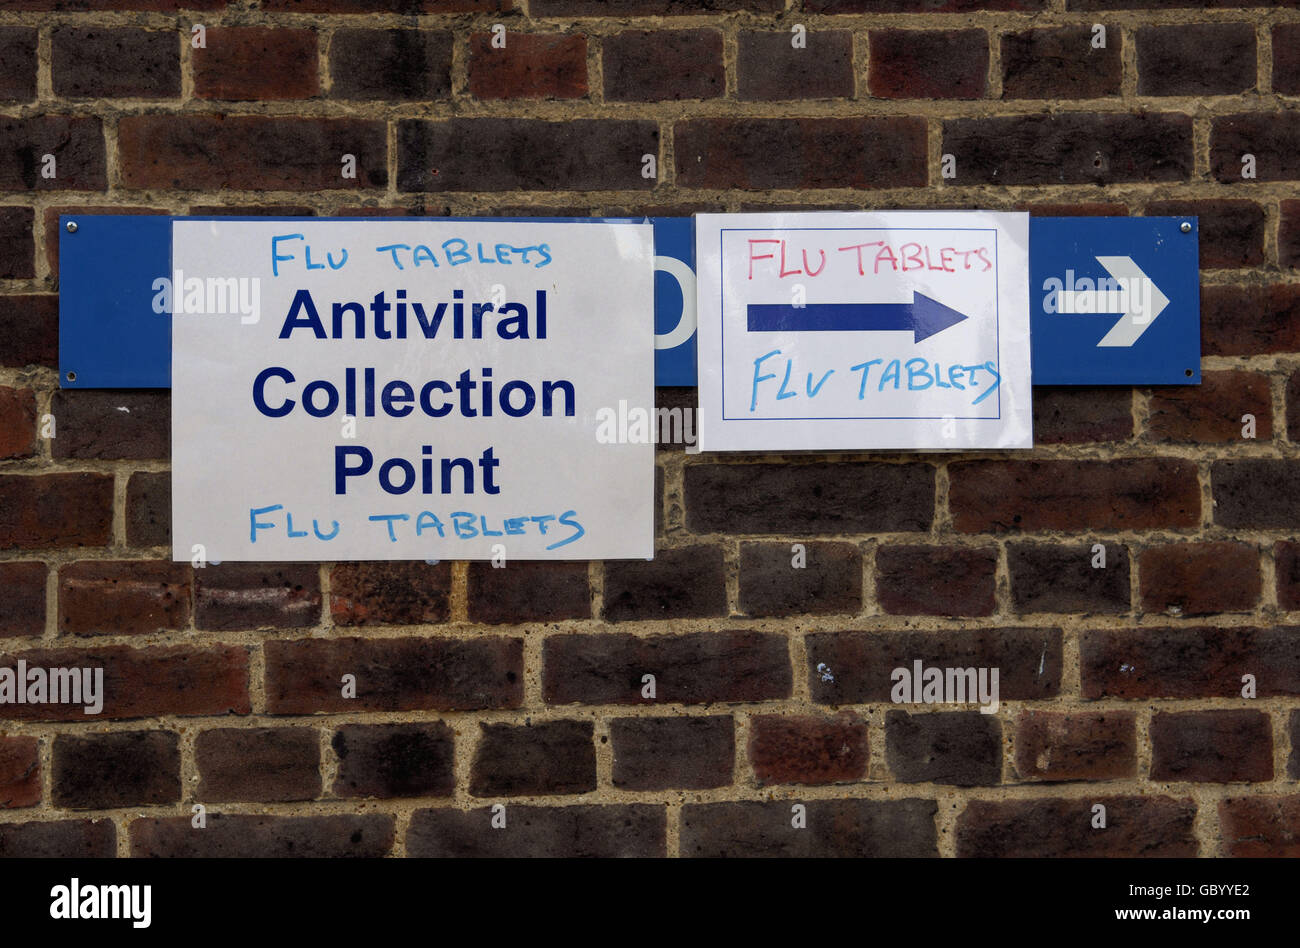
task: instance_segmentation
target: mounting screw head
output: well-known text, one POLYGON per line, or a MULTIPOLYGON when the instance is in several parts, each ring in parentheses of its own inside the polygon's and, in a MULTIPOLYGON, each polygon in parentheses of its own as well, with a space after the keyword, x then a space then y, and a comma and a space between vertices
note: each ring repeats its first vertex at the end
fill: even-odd
POLYGON ((78 224, 74 221, 68 221, 65 226, 65 229, 70 233, 75 233, 78 229, 78 224))
POLYGON ((1192 229, 1190 222, 1183 222, 1180 226, 1181 232, 1186 233, 1190 233, 1192 229))

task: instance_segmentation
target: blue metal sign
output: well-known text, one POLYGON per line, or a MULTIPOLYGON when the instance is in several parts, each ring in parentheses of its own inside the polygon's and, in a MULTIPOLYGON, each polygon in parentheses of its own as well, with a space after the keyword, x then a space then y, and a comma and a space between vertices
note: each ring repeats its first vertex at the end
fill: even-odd
POLYGON ((1200 384, 1200 322, 1197 218, 1035 218, 1030 226, 1030 292, 1033 383, 1037 385, 1107 384, 1128 385, 1200 384))

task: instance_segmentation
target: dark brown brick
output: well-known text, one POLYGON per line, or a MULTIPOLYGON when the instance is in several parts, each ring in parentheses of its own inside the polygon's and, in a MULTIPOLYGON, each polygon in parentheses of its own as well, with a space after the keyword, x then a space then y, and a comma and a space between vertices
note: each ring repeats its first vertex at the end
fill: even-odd
POLYGON ((1277 857, 1300 857, 1300 795, 1276 797, 1243 797, 1220 800, 1218 810, 1223 843, 1228 856, 1246 858, 1277 857))
POLYGON ((741 543, 740 551, 739 604, 743 614, 759 617, 780 617, 800 615, 855 614, 860 611, 862 603, 862 555, 858 547, 848 543, 802 543, 800 553, 793 552, 790 542, 741 543))
POLYGON ((1293 529, 1300 524, 1300 462, 1284 459, 1245 458, 1215 461, 1210 468, 1214 499, 1214 521, 1221 526, 1239 528, 1280 528, 1293 529))
POLYGON ((1105 565, 1094 567, 1094 544, 1016 543, 1006 547, 1012 600, 1017 613, 1083 613, 1122 614, 1130 611, 1130 563, 1128 547, 1115 543, 1104 544, 1105 565))
POLYGON ((1147 612, 1166 612, 1172 615, 1197 616, 1223 612, 1252 611, 1258 603, 1261 591, 1260 556, 1258 549, 1252 544, 1226 541, 1169 544, 1150 548, 1142 552, 1139 560, 1142 606, 1147 612))
POLYGON ((1300 711, 1292 711, 1289 720, 1289 731, 1288 735, 1291 748, 1291 752, 1287 768, 1287 775, 1293 779, 1300 779, 1300 711))
POLYGON ((413 857, 440 857, 463 858, 480 857, 609 858, 630 857, 653 858, 666 856, 666 809, 660 805, 584 805, 551 807, 510 804, 505 813, 505 827, 494 829, 492 808, 465 810, 446 808, 415 810, 406 837, 407 854, 413 857))
POLYGON ((995 578, 998 556, 996 548, 918 546, 884 546, 876 552, 876 598, 886 613, 912 615, 985 616, 995 611, 995 578))
POLYGON ((1198 217, 1199 265, 1201 269, 1256 267, 1264 263, 1263 241, 1266 224, 1266 215, 1262 207, 1250 200, 1206 200, 1202 201, 1156 201, 1146 204, 1146 216, 1198 217))
POLYGON ((1272 44, 1273 62, 1272 85, 1274 93, 1293 95, 1300 94, 1300 23, 1288 23, 1272 26, 1272 44))
POLYGON ((523 697, 522 639, 485 636, 463 641, 441 638, 378 639, 347 638, 270 641, 265 644, 267 711, 272 714, 308 714, 324 712, 435 710, 466 710, 519 707, 523 697), (355 675, 356 698, 342 696, 343 675, 355 675))
POLYGON ((848 534, 929 531, 934 515, 934 467, 921 463, 821 462, 812 464, 690 464, 684 470, 687 529, 697 533, 750 534, 848 534), (790 497, 808 497, 808 503, 790 504, 790 497))
POLYGON ((655 676, 656 702, 692 704, 772 700, 791 696, 792 679, 786 634, 731 631, 639 637, 613 633, 552 635, 543 644, 543 691, 548 704, 651 704, 651 699, 641 698, 644 674, 655 676))
POLYGON ((113 484, 113 475, 86 473, 66 473, 28 476, 14 474, 0 475, 0 547, 27 549, 60 547, 105 546, 111 537, 113 484))
POLYGON ((959 30, 920 30, 879 29, 869 31, 869 88, 872 96, 886 98, 981 99, 986 94, 989 54, 987 33, 981 29, 959 30))
POLYGON ((1039 711, 1024 711, 1017 718, 1015 745, 1015 767, 1020 779, 1039 781, 1095 781, 1136 777, 1136 729, 1134 713, 1125 711, 1066 713, 1039 711))
POLYGON ((992 532, 1052 530, 1075 531, 1192 527, 1200 523, 1200 493, 1195 462, 1189 460, 1144 458, 1101 461, 974 461, 953 463, 949 468, 950 484, 949 499, 955 528, 963 532, 992 532))
POLYGON ((926 186, 928 175, 926 164, 926 127, 923 118, 891 117, 860 118, 700 118, 678 122, 674 127, 677 182, 681 187, 749 190, 843 188, 866 189, 926 186))
POLYGON ((382 857, 390 854, 393 845, 395 829, 393 816, 377 814, 310 816, 296 817, 208 813, 204 830, 194 830, 190 816, 134 819, 129 826, 131 857, 200 858, 305 858, 382 857))
POLYGON ((116 842, 115 825, 110 819, 86 819, 14 823, 0 823, 0 858, 109 858, 115 856, 116 842))
POLYGON ((206 32, 206 47, 192 51, 195 96, 201 99, 228 100, 238 101, 312 98, 320 93, 317 34, 314 29, 278 26, 272 27, 209 27, 206 32))
POLYGON ((1285 610, 1300 610, 1300 544, 1293 541, 1280 541, 1274 546, 1275 570, 1278 605, 1285 610))
POLYGON ((716 14, 734 11, 745 11, 774 13, 783 10, 782 0, 533 0, 529 10, 533 16, 594 16, 603 17, 626 16, 666 16, 716 14))
POLYGON ((454 761, 454 731, 442 721, 416 724, 348 725, 340 727, 333 737, 332 746, 338 758, 338 773, 332 792, 341 797, 399 798, 403 797, 450 796, 455 788, 454 761))
POLYGON ((999 668, 999 700, 1042 700, 1059 694, 1062 670, 1062 641, 1060 629, 1008 628, 945 632, 942 636, 923 631, 871 631, 817 632, 807 636, 806 645, 811 697, 817 703, 835 705, 892 701, 892 672, 899 667, 911 672, 918 660, 926 667, 963 668, 999 668))
POLYGON ((576 119, 560 122, 518 118, 457 118, 440 121, 403 120, 398 123, 397 145, 399 152, 398 188, 402 191, 456 191, 645 190, 654 186, 654 179, 642 177, 642 155, 659 155, 658 123, 646 120, 576 119), (470 151, 463 146, 470 140, 477 146, 470 151))
POLYGON ((886 758, 895 779, 902 783, 930 782, 960 786, 994 785, 1000 782, 1002 769, 1001 726, 995 717, 978 711, 911 714, 897 709, 886 712, 886 758))
POLYGON ((7 9, 67 12, 97 12, 109 10, 148 11, 170 12, 185 9, 212 10, 225 5, 229 0, 8 0, 7 9))
POLYGON ((1046 7, 1046 0, 804 0, 804 9, 811 13, 842 14, 865 13, 956 13, 989 10, 1040 10, 1046 7))
MULTIPOLYGON (((236 204, 214 205, 197 204, 190 207, 190 214, 196 216, 314 216, 315 212, 312 208, 300 205, 278 204, 236 204)), ((348 216, 345 209, 341 209, 338 216, 348 216)))
POLYGON ((38 31, 34 28, 17 26, 0 27, 0 100, 27 102, 35 98, 36 91, 38 31))
POLYGON ((45 619, 47 566, 43 563, 11 561, 0 563, 0 589, 4 589, 4 595, 0 597, 0 637, 27 636, 39 636, 44 632, 45 619))
POLYGON ((252 115, 196 115, 151 114, 123 116, 118 127, 121 179, 126 188, 172 188, 184 190, 217 190, 221 189, 314 191, 336 189, 381 188, 387 185, 385 124, 381 121, 346 118, 306 118, 252 115), (356 177, 342 177, 342 159, 347 153, 356 156, 356 177))
POLYGON ((196 797, 203 802, 251 801, 268 802, 310 800, 319 796, 321 789, 319 735, 312 728, 235 728, 207 730, 199 734, 195 743, 195 759, 201 778, 196 797))
MULTIPOLYGON (((1128 206, 1123 203, 1106 201, 1108 202, 1068 202, 1064 203, 1054 202, 1041 203, 1029 202, 1020 202, 1014 205, 1014 210, 1028 210, 1032 216, 1063 217, 1084 216, 1128 216, 1128 206)), ((1049 392, 1054 390, 1044 386, 1043 391, 1049 392)), ((1106 389, 1091 389, 1097 393, 1106 389)))
POLYGON ((698 790, 729 786, 733 781, 735 754, 734 722, 731 716, 703 717, 648 717, 616 718, 609 722, 613 759, 612 781, 615 787, 625 790, 698 790))
POLYGON ((181 799, 180 754, 177 734, 169 731, 131 731, 81 736, 62 734, 54 737, 52 755, 52 803, 59 807, 100 809, 173 803, 181 799))
POLYGON ((1087 630, 1080 636, 1080 668, 1082 695, 1085 699, 1112 697, 1133 699, 1211 697, 1242 698, 1243 675, 1254 675, 1259 697, 1300 694, 1300 657, 1293 646, 1298 632, 1294 627, 1250 628, 1234 627, 1181 627, 1132 630, 1087 630))
POLYGON ((865 721, 850 712, 843 712, 833 717, 780 715, 761 715, 751 718, 748 754, 758 784, 796 784, 817 785, 857 781, 866 777, 869 763, 868 727, 865 721))
POLYGON ((1300 351, 1300 285, 1275 284, 1268 286, 1203 286, 1201 291, 1202 327, 1202 351, 1204 355, 1252 355, 1300 351))
POLYGON ((1271 720, 1265 712, 1246 710, 1175 712, 1156 712, 1152 718, 1150 728, 1152 748, 1151 779, 1157 781, 1233 782, 1238 781, 1270 781, 1273 777, 1271 720))
POLYGON ((120 646, 91 649, 65 649, 16 651, 0 656, 0 667, 15 668, 18 660, 26 661, 28 667, 102 669, 102 711, 90 716, 86 704, 0 704, 0 716, 6 719, 86 722, 177 715, 215 716, 232 713, 247 714, 251 711, 248 690, 248 651, 245 647, 220 645, 200 648, 181 646, 138 649, 120 646))
POLYGON ((318 569, 313 565, 284 563, 269 564, 249 563, 210 564, 195 572, 195 623, 198 628, 222 631, 261 628, 296 628, 314 626, 320 621, 321 597, 318 569))
POLYGON ((170 454, 170 392, 149 390, 59 390, 54 393, 51 404, 57 427, 51 450, 55 458, 95 459, 99 460, 168 458, 170 454))
POLYGON ((23 118, 0 118, 0 191, 67 190, 103 190, 107 187, 104 140, 101 119, 48 114, 23 118), (55 177, 45 177, 46 154, 55 157, 55 177))
POLYGON ((0 737, 0 809, 22 808, 39 804, 42 796, 40 763, 39 758, 40 743, 35 737, 0 737))
POLYGON ((11 279, 29 279, 35 276, 33 232, 34 210, 26 207, 0 207, 0 278, 11 279))
POLYGON ((444 562, 433 565, 417 562, 357 562, 335 565, 331 571, 330 609, 332 621, 338 626, 362 626, 380 624, 434 624, 446 621, 450 614, 449 596, 451 583, 451 563, 444 562))
POLYGON ((1100 115, 1070 112, 1057 114, 953 119, 944 122, 942 152, 955 155, 957 185, 1104 184, 1138 181, 1181 181, 1189 179, 1193 169, 1191 116, 1159 113, 1111 114, 1100 115))
POLYGON ((36 365, 57 368, 58 334, 58 295, 25 294, 0 296, 0 367, 22 367, 36 365))
POLYGON ((725 616, 727 611, 723 556, 721 548, 702 545, 658 551, 651 561, 624 560, 604 563, 605 575, 603 617, 610 622, 650 619, 671 619, 725 616))
POLYGON ((854 94, 853 32, 846 30, 810 31, 804 36, 805 47, 793 48, 791 31, 745 31, 738 34, 737 69, 737 96, 740 100, 757 101, 851 98, 854 94))
POLYGON ((170 524, 171 518, 171 478, 169 472, 138 472, 131 475, 127 485, 126 504, 126 523, 127 545, 133 547, 169 546, 171 538, 170 524))
POLYGON ((59 634, 65 636, 140 635, 187 628, 190 618, 191 574, 188 564, 147 561, 115 561, 93 560, 67 564, 59 568, 59 634))
POLYGON ((1255 26, 1248 23, 1183 24, 1139 28, 1136 32, 1138 95, 1166 96, 1173 95, 1208 96, 1240 93, 1254 88, 1256 75, 1255 26))
POLYGON ((1216 117, 1212 123, 1210 139, 1210 170, 1216 180, 1225 183, 1242 183, 1242 156, 1249 153, 1255 157, 1255 181, 1300 180, 1300 112, 1282 111, 1263 113, 1247 113, 1216 117))
POLYGON ((884 800, 830 799, 798 803, 806 809, 806 827, 794 829, 791 801, 688 804, 682 807, 680 852, 682 856, 712 858, 741 857, 886 857, 901 858, 934 857, 938 855, 934 816, 938 808, 934 800, 920 799, 884 800))
POLYGON ((1066 0, 1069 10, 1123 9, 1153 9, 1194 7, 1200 9, 1211 9, 1276 6, 1296 6, 1296 0, 1066 0))
POLYGON ((468 80, 470 94, 477 99, 578 99, 587 96, 587 39, 582 34, 528 33, 507 33, 504 48, 493 47, 491 33, 475 33, 469 40, 468 80))
POLYGON ((36 452, 36 405, 34 393, 29 389, 0 386, 0 460, 6 459, 30 457, 36 452))
POLYGON ((1255 418, 1255 439, 1268 442, 1272 437, 1272 404, 1269 378, 1262 374, 1234 371, 1204 372, 1200 386, 1174 386, 1152 390, 1148 402, 1147 440, 1158 442, 1243 443, 1244 415, 1249 414, 1255 418))
POLYGON ((1278 233, 1278 250, 1279 264, 1284 267, 1295 268, 1300 267, 1300 200, 1282 200, 1280 204, 1281 216, 1278 233))
POLYGON ((1076 858, 1081 857, 1196 857, 1199 847, 1194 831, 1195 801, 1161 796, 1100 797, 1086 796, 1077 798, 991 801, 971 800, 958 817, 956 836, 958 857, 1076 858), (1105 829, 1093 828, 1098 804, 1105 808, 1105 829))
POLYGON ((145 30, 130 28, 79 27, 70 25, 55 27, 51 34, 51 50, 53 85, 55 94, 63 98, 174 98, 180 96, 180 37, 177 30, 145 30))
POLYGON ((447 98, 451 90, 451 68, 453 37, 450 32, 406 29, 381 30, 359 29, 341 29, 334 33, 329 49, 331 84, 330 96, 337 99, 426 101, 447 98))
POLYGON ((1060 387, 1035 386, 1033 393, 1033 436, 1036 444, 1070 444, 1096 442, 1123 442, 1133 437, 1132 390, 1122 388, 1060 387))
MULTIPOLYGON (((266 10, 306 13, 387 13, 411 15, 426 13, 432 14, 509 12, 517 8, 514 0, 262 0, 261 7, 266 10)), ((192 6, 187 0, 173 0, 183 5, 192 6)))
POLYGON ((1072 26, 1028 30, 1001 35, 1003 99, 1087 99, 1119 95, 1122 75, 1122 38, 1118 27, 1107 26, 1107 43, 1105 48, 1093 48, 1093 30, 1091 26, 1072 26))
POLYGON ((486 562, 470 562, 468 570, 468 613, 470 621, 485 623, 555 622, 570 619, 586 619, 591 617, 591 598, 587 562, 543 562, 513 561, 498 569, 486 562))
POLYGON ((524 726, 505 724, 480 724, 481 734, 473 760, 469 791, 474 796, 518 796, 571 794, 588 792, 596 788, 596 766, 592 721, 542 721, 524 726))

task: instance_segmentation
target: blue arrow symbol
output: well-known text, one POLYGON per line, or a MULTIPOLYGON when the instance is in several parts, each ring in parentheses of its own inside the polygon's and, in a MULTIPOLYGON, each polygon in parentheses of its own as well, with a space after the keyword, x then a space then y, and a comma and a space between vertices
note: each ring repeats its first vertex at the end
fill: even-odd
POLYGON ((917 343, 968 318, 963 314, 915 290, 912 303, 849 303, 811 304, 799 307, 789 304, 747 304, 747 325, 750 332, 807 331, 912 331, 917 343))

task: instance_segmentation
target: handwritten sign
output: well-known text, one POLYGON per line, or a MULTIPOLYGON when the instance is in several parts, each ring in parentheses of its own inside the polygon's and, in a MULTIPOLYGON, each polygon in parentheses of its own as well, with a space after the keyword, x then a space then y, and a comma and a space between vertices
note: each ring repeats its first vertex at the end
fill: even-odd
POLYGON ((1023 448, 1032 447, 1028 295, 1028 214, 977 212, 879 212, 699 215, 696 220, 698 282, 700 441, 702 450, 928 449, 1023 448))
POLYGON ((602 423, 627 406, 653 406, 653 250, 651 225, 634 223, 384 220, 178 221, 173 224, 172 275, 156 284, 155 310, 173 313, 173 555, 176 560, 533 559, 649 558, 653 552, 653 446, 648 439, 601 437, 602 423))

